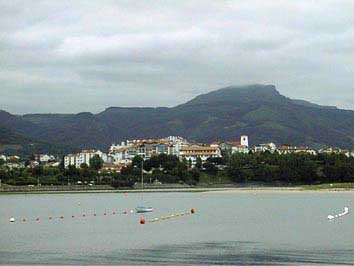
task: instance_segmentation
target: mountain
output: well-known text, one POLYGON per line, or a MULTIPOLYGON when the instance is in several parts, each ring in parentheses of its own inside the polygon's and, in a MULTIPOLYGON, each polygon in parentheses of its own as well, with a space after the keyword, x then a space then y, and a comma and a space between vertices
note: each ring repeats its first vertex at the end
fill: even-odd
POLYGON ((94 148, 107 149, 111 143, 129 139, 161 137, 171 135, 180 135, 191 140, 206 142, 217 140, 237 140, 241 134, 248 134, 252 145, 272 141, 278 144, 307 145, 314 147, 333 146, 345 148, 354 148, 354 111, 348 110, 341 110, 334 107, 317 105, 306 101, 290 99, 280 94, 273 85, 261 85, 257 84, 238 87, 228 87, 200 95, 185 103, 172 108, 131 108, 111 107, 98 114, 87 113, 69 114, 40 114, 12 115, 4 111, 0 112, 0 137, 12 135, 23 137, 25 141, 38 141, 73 151, 84 148, 94 148))
POLYGON ((22 119, 10 114, 10 113, 0 110, 0 145, 5 145, 20 144, 29 143, 33 141, 20 133, 15 129, 27 126, 27 122, 22 119))

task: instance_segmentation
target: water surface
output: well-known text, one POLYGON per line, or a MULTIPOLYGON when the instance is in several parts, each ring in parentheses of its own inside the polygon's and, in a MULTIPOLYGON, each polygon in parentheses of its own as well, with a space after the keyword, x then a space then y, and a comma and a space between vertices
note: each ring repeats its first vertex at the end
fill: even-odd
POLYGON ((140 214, 122 214, 123 211, 132 209, 141 202, 141 194, 98 193, 94 194, 0 195, 0 265, 191 265, 354 265, 354 215, 350 214, 334 221, 326 221, 327 214, 341 212, 344 206, 353 206, 354 198, 352 194, 293 193, 221 194, 201 193, 145 193, 143 202, 157 209, 152 213, 143 215, 147 219, 182 212, 195 208, 196 214, 153 223, 139 224, 140 214), (9 217, 16 217, 17 221, 13 223, 8 222, 9 217), (20 218, 26 218, 27 222, 22 222, 20 218), (38 216, 41 221, 34 221, 38 216), (113 211, 120 214, 112 215, 113 211), (48 220, 49 215, 54 220, 48 220), (96 217, 91 216, 96 213, 96 217))

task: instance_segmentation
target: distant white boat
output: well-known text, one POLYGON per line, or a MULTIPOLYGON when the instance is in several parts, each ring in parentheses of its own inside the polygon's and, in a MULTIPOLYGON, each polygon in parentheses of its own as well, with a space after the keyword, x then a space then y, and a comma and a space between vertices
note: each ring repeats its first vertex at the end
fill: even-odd
MULTIPOLYGON (((137 206, 135 209, 137 213, 141 213, 152 212, 153 210, 153 208, 152 207, 148 207, 140 205, 141 206, 137 206)), ((142 166, 141 164, 142 169, 141 176, 141 188, 143 194, 143 189, 144 189, 143 184, 144 186, 143 176, 143 172, 144 172, 143 168, 144 158, 142 161, 142 166)), ((142 197, 141 198, 143 202, 143 195, 142 193, 142 197)))
POLYGON ((153 208, 151 207, 139 206, 138 205, 135 209, 137 213, 139 213, 152 212, 153 210, 153 208))
POLYGON ((341 217, 345 215, 349 214, 349 209, 348 207, 344 207, 344 212, 334 215, 329 215, 328 214, 327 219, 330 220, 341 217))

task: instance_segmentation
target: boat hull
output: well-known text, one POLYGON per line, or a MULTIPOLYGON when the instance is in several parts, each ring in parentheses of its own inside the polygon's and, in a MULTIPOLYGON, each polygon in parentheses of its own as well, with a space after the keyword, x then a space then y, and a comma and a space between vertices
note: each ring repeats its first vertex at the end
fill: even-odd
POLYGON ((148 207, 138 206, 140 207, 136 207, 135 209, 137 213, 141 213, 152 212, 153 210, 153 208, 152 207, 148 207))

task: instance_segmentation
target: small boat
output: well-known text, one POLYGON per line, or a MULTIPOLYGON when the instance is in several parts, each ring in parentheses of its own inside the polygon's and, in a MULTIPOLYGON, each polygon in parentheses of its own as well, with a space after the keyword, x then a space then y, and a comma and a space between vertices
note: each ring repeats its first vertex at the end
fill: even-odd
POLYGON ((151 207, 139 206, 138 205, 135 209, 137 213, 139 213, 152 212, 153 210, 153 208, 151 207))
MULTIPOLYGON (((137 213, 141 213, 152 212, 153 210, 153 208, 152 207, 148 207, 140 205, 141 206, 137 206, 135 209, 137 213)), ((142 194, 144 189, 143 172, 144 172, 143 168, 144 158, 142 161, 142 166, 141 164, 142 169, 141 176, 141 186, 142 194)), ((141 200, 143 201, 143 193, 141 196, 141 200)))

